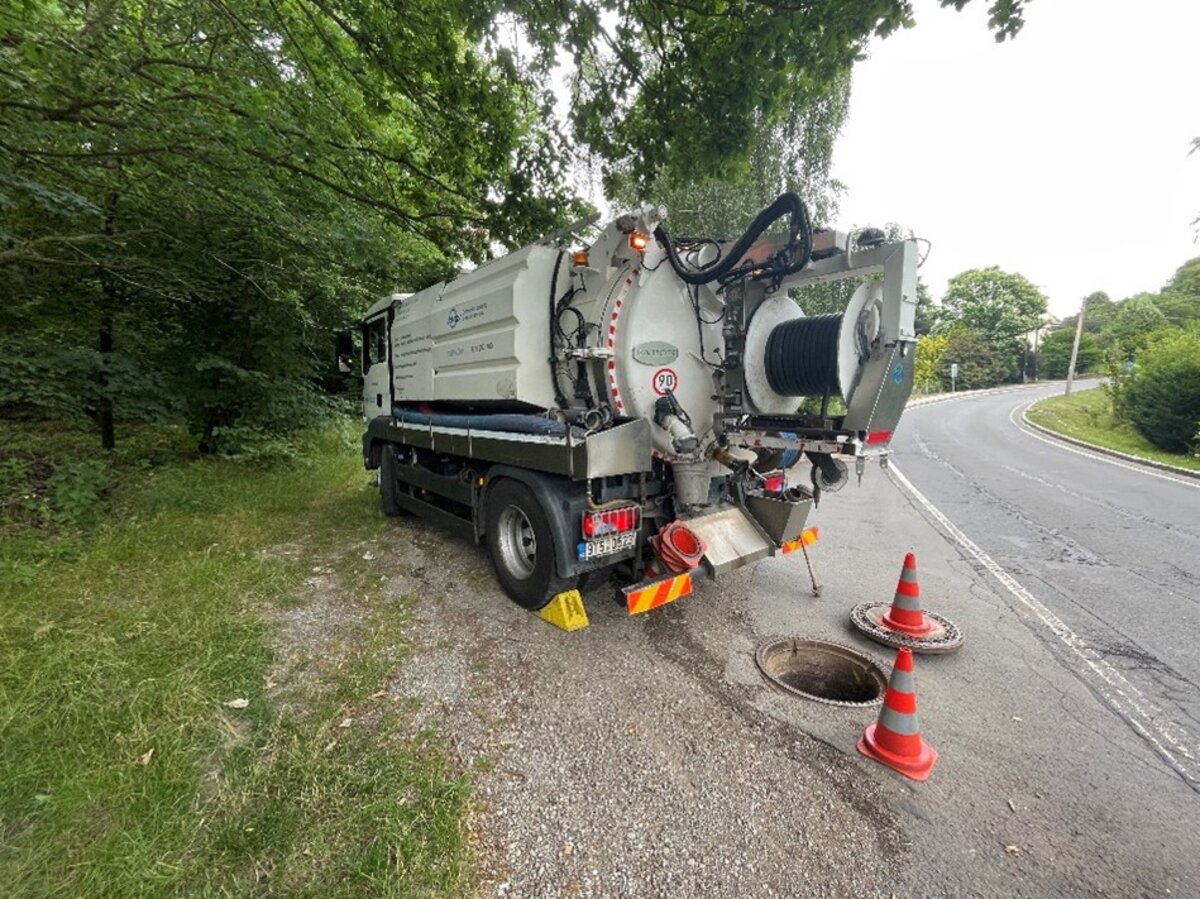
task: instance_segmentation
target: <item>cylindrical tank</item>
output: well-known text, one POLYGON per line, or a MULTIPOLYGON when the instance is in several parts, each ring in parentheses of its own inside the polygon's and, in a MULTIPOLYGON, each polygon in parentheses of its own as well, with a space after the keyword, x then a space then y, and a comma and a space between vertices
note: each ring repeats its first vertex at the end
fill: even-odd
POLYGON ((858 380, 862 345, 878 330, 877 289, 860 288, 843 314, 807 318, 785 290, 770 293, 764 283, 742 277, 736 298, 726 293, 718 278, 703 284, 687 284, 659 244, 634 229, 629 216, 610 224, 584 253, 538 243, 496 260, 458 278, 398 300, 392 310, 393 395, 399 405, 439 404, 482 411, 568 410, 581 422, 642 417, 661 426, 650 429, 656 453, 680 461, 702 461, 730 410, 774 417, 795 415, 805 395, 843 394, 848 400, 858 380))

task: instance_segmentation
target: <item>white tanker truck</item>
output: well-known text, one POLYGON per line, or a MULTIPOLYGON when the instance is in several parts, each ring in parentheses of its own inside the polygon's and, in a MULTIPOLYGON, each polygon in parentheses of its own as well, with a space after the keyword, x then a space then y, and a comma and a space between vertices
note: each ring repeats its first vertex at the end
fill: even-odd
POLYGON ((913 239, 889 242, 875 229, 848 234, 813 229, 801 199, 784 193, 737 240, 673 237, 664 225, 665 209, 649 207, 620 216, 601 228, 587 221, 417 294, 390 296, 370 308, 363 321, 365 467, 378 470, 382 507, 389 516, 414 513, 460 526, 488 547, 501 587, 520 605, 536 610, 592 573, 618 572, 631 613, 690 592, 693 578, 712 577, 797 547, 812 503, 848 479, 847 459, 861 473, 868 456, 883 456, 912 387, 917 250, 913 239), (841 314, 806 316, 789 289, 867 275, 841 314), (812 462, 811 484, 790 484, 784 472, 803 454, 812 462))

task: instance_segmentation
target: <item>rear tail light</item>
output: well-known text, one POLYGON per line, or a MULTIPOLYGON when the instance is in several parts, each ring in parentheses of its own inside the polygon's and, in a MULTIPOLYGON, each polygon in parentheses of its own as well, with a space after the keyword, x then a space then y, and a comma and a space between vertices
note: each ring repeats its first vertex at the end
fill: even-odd
POLYGON ((582 531, 584 538, 589 539, 636 530, 640 525, 640 507, 632 505, 603 511, 585 512, 582 517, 582 531))

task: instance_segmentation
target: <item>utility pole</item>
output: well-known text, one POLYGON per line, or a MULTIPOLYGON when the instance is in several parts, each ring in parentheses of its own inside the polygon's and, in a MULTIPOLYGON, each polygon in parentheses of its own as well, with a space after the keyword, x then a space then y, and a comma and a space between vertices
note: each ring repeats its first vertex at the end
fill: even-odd
POLYGON ((1077 324, 1068 370, 1066 387, 1064 395, 1070 396, 1074 377, 1077 358, 1082 332, 1086 307, 1087 297, 1085 296, 1082 301, 1077 320, 1077 324))

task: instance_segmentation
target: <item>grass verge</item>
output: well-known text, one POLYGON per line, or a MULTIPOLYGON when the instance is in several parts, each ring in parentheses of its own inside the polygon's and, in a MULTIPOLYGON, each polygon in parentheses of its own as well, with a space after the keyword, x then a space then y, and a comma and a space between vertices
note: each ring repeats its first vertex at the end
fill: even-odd
MULTIPOLYGON (((113 463, 108 498, 95 524, 54 527, 52 514, 4 523, 0 539, 0 876, 7 896, 433 896, 461 894, 467 879, 466 781, 454 773, 443 748, 432 734, 412 734, 406 707, 383 687, 403 654, 409 600, 385 595, 380 573, 363 558, 387 530, 352 442, 327 433, 303 464, 265 469, 212 460, 113 463), (319 603, 320 626, 304 624, 319 603)), ((7 450, 29 437, 4 424, 0 437, 7 450)), ((37 501, 37 488, 18 495, 27 507, 37 501)))
POLYGON ((1056 396, 1041 400, 1028 411, 1028 418, 1035 423, 1061 434, 1121 452, 1151 460, 1200 471, 1200 460, 1192 456, 1166 452, 1153 446, 1129 424, 1112 424, 1111 404, 1102 387, 1076 392, 1069 396, 1056 396))

